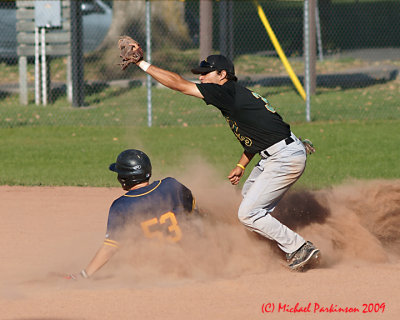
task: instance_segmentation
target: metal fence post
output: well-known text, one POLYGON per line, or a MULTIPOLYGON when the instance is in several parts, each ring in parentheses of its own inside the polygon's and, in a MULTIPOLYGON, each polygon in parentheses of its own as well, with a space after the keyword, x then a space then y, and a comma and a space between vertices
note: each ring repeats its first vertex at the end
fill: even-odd
POLYGON ((23 106, 28 104, 28 94, 27 73, 27 57, 25 56, 20 56, 18 60, 19 60, 19 78, 20 98, 20 102, 23 106))
POLYGON ((317 59, 316 52, 317 48, 316 43, 316 21, 315 16, 316 0, 308 0, 309 10, 308 14, 309 34, 309 43, 308 41, 309 46, 310 68, 309 72, 310 76, 310 92, 313 96, 316 91, 316 63, 317 59))
POLYGON ((315 15, 316 31, 318 48, 318 52, 319 60, 322 61, 323 61, 323 47, 322 43, 321 26, 319 14, 319 11, 318 0, 317 0, 315 6, 315 15))
POLYGON ((233 61, 234 56, 233 47, 233 1, 229 0, 220 0, 219 10, 220 18, 219 25, 220 29, 219 30, 220 35, 219 37, 220 47, 220 51, 222 55, 224 55, 233 61))
POLYGON ((79 107, 84 105, 84 82, 83 45, 82 40, 83 36, 82 23, 81 2, 77 1, 70 1, 71 17, 71 67, 72 89, 72 103, 74 107, 79 107))
POLYGON ((233 61, 234 59, 234 1, 232 0, 228 0, 228 8, 227 8, 229 13, 228 16, 228 26, 229 38, 227 54, 228 58, 233 61))
POLYGON ((220 51, 222 55, 228 56, 227 54, 228 50, 227 49, 228 47, 226 35, 227 35, 227 18, 228 20, 227 13, 227 0, 221 0, 219 4, 219 12, 220 16, 219 27, 220 33, 219 37, 220 47, 220 51))
POLYGON ((36 105, 40 105, 41 101, 40 82, 40 50, 39 27, 36 26, 35 29, 35 101, 36 105))
POLYGON ((304 46, 305 68, 305 76, 306 98, 306 119, 308 122, 311 121, 311 94, 315 93, 316 85, 316 40, 315 36, 316 32, 315 17, 315 8, 316 0, 304 0, 304 46))
POLYGON ((46 46, 46 28, 43 27, 39 30, 41 30, 41 60, 42 76, 41 81, 42 79, 42 101, 44 106, 48 105, 47 104, 48 98, 48 71, 47 67, 46 46))
POLYGON ((305 0, 304 3, 304 52, 305 64, 304 69, 305 67, 304 74, 304 82, 306 93, 306 121, 310 122, 311 118, 310 113, 310 107, 311 109, 310 102, 310 57, 309 48, 310 50, 309 41, 309 17, 308 12, 309 14, 309 0, 305 0))
MULTIPOLYGON (((146 0, 146 58, 147 62, 151 63, 151 2, 148 0, 146 0)), ((152 84, 151 77, 148 73, 146 77, 147 79, 147 100, 148 120, 148 127, 152 127, 152 84)))
POLYGON ((200 60, 204 60, 208 56, 212 53, 213 26, 213 18, 212 20, 213 12, 213 4, 211 0, 201 0, 199 5, 200 5, 200 60))

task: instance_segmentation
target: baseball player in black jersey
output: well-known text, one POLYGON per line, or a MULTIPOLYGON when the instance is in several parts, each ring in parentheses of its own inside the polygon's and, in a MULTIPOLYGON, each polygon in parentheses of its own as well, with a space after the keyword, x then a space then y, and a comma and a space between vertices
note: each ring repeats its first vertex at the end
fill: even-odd
POLYGON ((188 81, 177 74, 152 65, 142 59, 135 64, 163 85, 172 89, 204 100, 206 104, 211 104, 219 109, 233 132, 241 144, 244 150, 239 160, 228 176, 233 185, 238 184, 247 166, 256 153, 260 154, 261 159, 252 171, 244 185, 242 191, 243 199, 238 212, 239 219, 248 229, 277 242, 278 246, 286 253, 288 264, 292 270, 303 271, 319 260, 319 250, 310 242, 305 240, 298 234, 291 230, 281 223, 270 214, 291 185, 299 179, 305 169, 306 159, 306 150, 304 144, 292 133, 289 125, 283 121, 281 117, 264 97, 238 84, 233 63, 223 55, 211 55, 196 68, 192 69, 193 73, 199 75, 200 84, 188 81))
POLYGON ((86 268, 78 274, 72 274, 65 276, 69 279, 77 279, 78 277, 89 278, 113 256, 120 246, 124 232, 130 233, 137 229, 141 235, 136 234, 131 236, 142 236, 146 238, 152 238, 173 243, 178 243, 183 239, 186 230, 180 222, 192 219, 195 206, 195 200, 190 190, 175 179, 170 177, 149 183, 152 169, 150 160, 146 154, 139 150, 129 149, 119 154, 115 163, 111 164, 109 169, 118 173, 118 180, 123 188, 127 193, 115 200, 112 204, 109 211, 106 236, 103 244, 86 268))

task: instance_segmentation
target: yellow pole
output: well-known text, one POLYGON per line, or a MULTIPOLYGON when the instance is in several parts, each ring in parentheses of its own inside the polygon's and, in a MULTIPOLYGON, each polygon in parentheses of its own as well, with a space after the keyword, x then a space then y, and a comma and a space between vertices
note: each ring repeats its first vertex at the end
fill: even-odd
POLYGON ((254 0, 255 4, 258 10, 258 14, 265 27, 268 34, 281 60, 293 83, 299 93, 304 100, 306 100, 306 94, 298 78, 294 72, 281 47, 268 21, 262 8, 256 0, 254 0))

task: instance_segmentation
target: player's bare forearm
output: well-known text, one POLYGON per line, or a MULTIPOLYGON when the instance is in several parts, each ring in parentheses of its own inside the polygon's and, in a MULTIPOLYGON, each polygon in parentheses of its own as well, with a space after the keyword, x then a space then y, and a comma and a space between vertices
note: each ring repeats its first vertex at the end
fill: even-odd
MULTIPOLYGON (((150 75, 157 81, 163 85, 173 90, 181 92, 187 95, 196 96, 194 97, 203 98, 203 96, 197 87, 195 83, 192 82, 185 79, 178 74, 173 72, 162 69, 153 65, 151 65, 147 68, 146 72, 150 75)), ((137 64, 139 65, 142 61, 137 64)))
POLYGON ((165 86, 188 95, 194 96, 199 98, 203 98, 195 83, 186 80, 177 74, 154 66, 143 60, 143 50, 138 42, 128 36, 121 36, 118 42, 118 46, 120 50, 121 63, 119 64, 124 71, 130 64, 135 64, 144 71, 151 75, 156 80, 165 86))
POLYGON ((239 182, 244 173, 246 167, 255 155, 254 153, 250 153, 246 151, 244 151, 239 161, 236 165, 234 169, 233 168, 228 176, 228 178, 233 185, 237 185, 239 182))
POLYGON ((246 151, 244 151, 238 163, 244 166, 245 168, 248 165, 255 155, 255 153, 251 153, 246 151))
POLYGON ((96 254, 88 265, 85 269, 86 272, 89 277, 91 276, 97 271, 105 264, 108 262, 111 257, 115 254, 118 249, 118 248, 103 244, 97 252, 96 254))

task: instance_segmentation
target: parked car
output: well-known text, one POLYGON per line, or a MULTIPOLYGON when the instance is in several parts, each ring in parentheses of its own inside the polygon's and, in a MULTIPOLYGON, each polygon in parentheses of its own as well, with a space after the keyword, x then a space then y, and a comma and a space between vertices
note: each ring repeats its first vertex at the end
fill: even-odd
MULTIPOLYGON (((108 1, 96 0, 85 0, 81 3, 83 31, 83 49, 85 53, 94 51, 104 38, 107 33, 112 21, 112 8, 109 6, 108 1)), ((14 62, 18 59, 17 52, 17 36, 16 25, 17 21, 16 14, 17 10, 15 1, 5 0, 0 0, 0 61, 14 62)))

